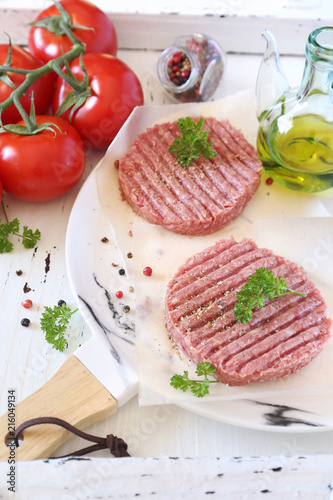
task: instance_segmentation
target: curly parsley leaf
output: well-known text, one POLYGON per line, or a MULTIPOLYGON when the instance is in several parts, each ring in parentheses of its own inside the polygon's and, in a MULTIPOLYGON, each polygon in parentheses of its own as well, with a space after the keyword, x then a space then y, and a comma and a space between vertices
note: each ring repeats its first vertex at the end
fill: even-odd
POLYGON ((171 377, 170 381, 170 385, 175 388, 181 390, 185 393, 189 388, 195 396, 199 398, 203 397, 207 394, 209 394, 209 385, 213 383, 218 383, 218 380, 211 380, 207 378, 213 375, 216 370, 209 362, 202 362, 197 364, 196 373, 199 376, 204 376, 204 380, 195 380, 189 379, 188 371, 184 371, 183 375, 176 374, 171 377))
POLYGON ((262 267, 259 268, 250 276, 245 284, 237 293, 237 301, 234 308, 235 319, 239 322, 245 324, 251 320, 253 313, 253 309, 258 309, 264 306, 267 300, 271 300, 277 297, 292 293, 305 297, 305 294, 290 289, 287 285, 284 277, 275 276, 271 270, 262 267))
POLYGON ((22 239, 22 243, 25 248, 33 248, 36 244, 39 239, 40 239, 41 235, 40 231, 38 229, 34 231, 33 231, 26 226, 24 226, 23 229, 22 239))
POLYGON ((62 352, 67 345, 67 341, 65 335, 68 325, 72 316, 78 309, 72 310, 64 303, 53 308, 45 306, 45 310, 41 316, 40 323, 41 327, 45 334, 46 341, 52 345, 52 347, 62 352))
POLYGON ((12 251, 14 247, 13 243, 9 240, 9 235, 16 236, 22 239, 22 243, 25 248, 33 248, 39 240, 41 236, 39 229, 33 231, 26 226, 23 227, 23 232, 24 233, 20 234, 20 223, 18 218, 15 218, 11 221, 8 219, 3 202, 2 200, 2 206, 6 221, 2 223, 0 218, 0 254, 4 253, 8 253, 12 251))
POLYGON ((190 116, 177 121, 179 129, 182 135, 177 137, 169 149, 171 153, 176 155, 178 161, 183 167, 187 169, 192 161, 198 159, 200 155, 206 158, 212 158, 218 154, 212 148, 213 144, 212 141, 208 142, 208 137, 209 131, 205 131, 203 128, 204 122, 204 118, 200 118, 195 122, 190 116))
POLYGON ((16 217, 14 220, 9 222, 7 219, 7 222, 1 223, 1 218, 0 221, 0 253, 8 253, 12 251, 13 247, 13 243, 8 238, 10 234, 16 234, 19 230, 19 221, 16 217))

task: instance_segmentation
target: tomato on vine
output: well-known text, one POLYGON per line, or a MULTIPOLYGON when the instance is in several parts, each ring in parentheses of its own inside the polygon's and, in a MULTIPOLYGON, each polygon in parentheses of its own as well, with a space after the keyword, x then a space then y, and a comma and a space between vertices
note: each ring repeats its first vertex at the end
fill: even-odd
MULTIPOLYGON (((31 96, 34 95, 34 103, 37 114, 45 114, 48 110, 50 106, 56 77, 55 73, 48 73, 37 79, 20 98, 20 102, 27 113, 30 113, 31 100, 31 96)), ((23 48, 9 43, 10 44, 0 44, 0 65, 29 70, 33 70, 42 66, 43 62, 38 59, 23 48)), ((0 71, 0 103, 4 102, 11 94, 25 79, 27 75, 8 71, 9 72, 0 71)), ((2 111, 1 116, 2 124, 15 123, 21 119, 21 115, 13 103, 10 107, 2 111)))
POLYGON ((70 50, 72 46, 72 42, 66 34, 66 31, 72 29, 73 34, 85 45, 85 52, 101 52, 108 53, 113 55, 117 55, 117 35, 113 24, 106 14, 95 5, 85 0, 62 0, 47 8, 42 11, 31 25, 29 33, 28 44, 30 52, 43 61, 46 62, 54 58, 59 57, 70 50), (51 21, 49 16, 56 16, 51 21))
MULTIPOLYGON (((3 131, 0 135, 0 179, 5 191, 22 200, 36 202, 47 201, 58 197, 66 193, 75 186, 83 174, 85 166, 85 154, 83 142, 74 127, 60 117, 38 115, 34 118, 38 127, 46 127, 35 134, 19 134, 3 131)), ((20 127, 26 125, 23 120, 16 125, 20 127)))
POLYGON ((62 117, 70 121, 80 134, 87 147, 93 149, 102 149, 108 147, 134 108, 144 102, 142 87, 139 80, 133 71, 121 60, 111 55, 98 53, 97 54, 87 53, 82 55, 82 63, 78 57, 69 64, 70 71, 81 83, 86 77, 88 84, 85 91, 76 93, 60 76, 57 81, 54 93, 52 107, 53 113, 61 114, 62 117), (68 100, 71 93, 72 100, 68 100), (74 107, 70 107, 73 103, 74 107))

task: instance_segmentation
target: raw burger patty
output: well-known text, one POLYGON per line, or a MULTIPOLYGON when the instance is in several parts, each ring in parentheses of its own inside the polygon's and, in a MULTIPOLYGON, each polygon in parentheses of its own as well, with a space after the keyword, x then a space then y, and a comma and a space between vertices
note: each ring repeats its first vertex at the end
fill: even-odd
POLYGON ((253 147, 246 141, 241 132, 235 129, 226 121, 218 121, 213 118, 206 118, 204 128, 211 130, 208 139, 213 141, 213 148, 218 155, 209 160, 202 157, 191 163, 188 169, 183 168, 169 150, 176 136, 180 135, 177 122, 160 124, 149 129, 138 137, 131 149, 119 161, 119 181, 122 194, 134 211, 150 222, 164 227, 172 231, 188 235, 203 235, 212 233, 228 224, 240 214, 248 203, 259 186, 262 166, 253 147))
POLYGON ((296 372, 309 363, 321 350, 330 337, 331 320, 327 319, 327 310, 326 305, 319 291, 309 279, 302 268, 267 249, 258 248, 252 240, 244 239, 238 243, 233 239, 220 241, 189 259, 178 271, 168 284, 165 303, 167 328, 171 337, 188 358, 196 364, 203 361, 209 361, 216 369, 216 378, 222 382, 231 385, 243 385, 253 382, 274 380, 296 372), (267 302, 263 308, 254 311, 251 321, 245 325, 235 321, 233 310, 236 300, 236 293, 244 284, 248 278, 259 267, 271 269, 276 276, 285 276, 287 285, 294 290, 306 293, 306 298, 292 293, 267 302))

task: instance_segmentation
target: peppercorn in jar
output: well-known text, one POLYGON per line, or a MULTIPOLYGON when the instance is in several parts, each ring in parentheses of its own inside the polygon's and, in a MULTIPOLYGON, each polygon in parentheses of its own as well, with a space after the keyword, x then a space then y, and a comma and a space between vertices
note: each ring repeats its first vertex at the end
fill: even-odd
POLYGON ((225 63, 225 55, 220 46, 213 39, 198 33, 183 35, 176 38, 171 46, 163 51, 158 59, 157 70, 158 76, 163 86, 170 96, 178 102, 200 102, 210 100, 216 91, 220 83, 223 74, 225 63))

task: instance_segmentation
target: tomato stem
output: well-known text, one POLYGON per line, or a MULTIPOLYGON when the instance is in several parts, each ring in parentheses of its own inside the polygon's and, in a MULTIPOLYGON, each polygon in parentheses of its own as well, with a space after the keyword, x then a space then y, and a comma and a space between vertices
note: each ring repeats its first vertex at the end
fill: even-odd
POLYGON ((1 203, 1 204, 3 211, 6 221, 7 224, 9 221, 6 211, 4 203, 4 201, 2 198, 1 203))
POLYGON ((56 63, 54 64, 53 65, 53 69, 70 87, 74 90, 79 93, 83 92, 87 89, 87 85, 85 82, 81 82, 74 77, 71 73, 69 74, 63 71, 62 67, 57 63, 56 63))
POLYGON ((19 100, 20 95, 15 94, 15 90, 12 94, 13 96, 13 101, 17 109, 21 115, 24 121, 29 132, 32 132, 36 127, 34 123, 32 121, 22 105, 19 100))
POLYGON ((62 20, 61 20, 59 24, 59 26, 65 33, 71 41, 72 41, 73 45, 80 44, 82 47, 83 45, 83 44, 74 34, 72 30, 68 24, 62 20))
POLYGON ((28 89, 40 78, 50 73, 54 73, 72 88, 54 115, 59 116, 69 110, 69 121, 71 121, 74 112, 81 107, 92 94, 88 74, 84 66, 82 57, 86 50, 86 44, 75 35, 80 30, 94 30, 96 29, 75 23, 60 0, 52 0, 60 14, 49 15, 45 14, 44 18, 38 18, 28 25, 37 28, 41 28, 53 36, 65 36, 73 45, 65 54, 63 49, 62 55, 49 60, 40 67, 30 70, 23 68, 12 67, 12 44, 9 36, 9 46, 6 61, 0 67, 0 79, 12 88, 11 95, 0 103, 0 134, 4 132, 20 135, 35 135, 44 130, 51 130, 55 132, 52 123, 47 122, 37 125, 33 95, 29 96, 30 104, 30 111, 26 108, 26 104, 20 104, 21 97, 26 94, 28 89), (16 107, 24 123, 2 123, 1 113, 12 106, 16 107), (73 74, 69 63, 78 58, 80 59, 80 64, 83 74, 83 78, 77 77, 73 74), (24 76, 24 81, 16 86, 11 79, 15 73, 24 76))
POLYGON ((14 73, 26 75, 30 73, 31 71, 31 69, 27 69, 11 67, 10 65, 0 65, 0 72, 3 73, 11 72, 14 73))
MULTIPOLYGON (((33 70, 28 70, 20 68, 13 68, 10 66, 11 62, 12 48, 10 40, 9 43, 8 55, 4 65, 0 65, 0 74, 11 72, 26 75, 26 77, 22 84, 15 88, 9 97, 0 104, 0 113, 8 108, 13 104, 15 105, 24 120, 28 133, 32 133, 38 129, 35 118, 33 101, 32 100, 30 117, 21 104, 19 99, 35 81, 46 74, 54 71, 70 85, 76 92, 81 93, 87 90, 87 82, 81 82, 75 78, 72 74, 68 75, 61 69, 64 66, 68 67, 68 63, 81 55, 85 52, 85 45, 74 34, 72 30, 76 27, 72 23, 70 15, 57 0, 53 0, 58 9, 60 16, 54 16, 53 20, 57 19, 58 29, 68 37, 73 44, 71 50, 59 57, 52 59, 42 66, 33 70)), ((46 20, 50 23, 50 17, 46 20)), ((31 23, 33 26, 39 23, 31 23)), ((44 27, 47 29, 47 22, 44 27)), ((81 29, 86 29, 82 25, 81 29)), ((0 124, 2 126, 0 117, 0 124)))
MULTIPOLYGON (((35 81, 46 74, 54 71, 59 74, 64 78, 64 74, 60 67, 62 66, 78 57, 85 52, 84 45, 73 35, 71 39, 78 41, 73 45, 72 49, 65 54, 49 61, 44 65, 36 69, 28 71, 0 65, 0 71, 16 71, 26 75, 26 77, 22 84, 17 87, 6 100, 0 103, 0 112, 6 109, 14 103, 18 109, 29 130, 31 129, 32 123, 28 115, 24 110, 19 101, 20 98, 35 81)), ((69 79, 68 84, 73 87, 78 85, 80 90, 82 87, 81 82, 69 79)))

